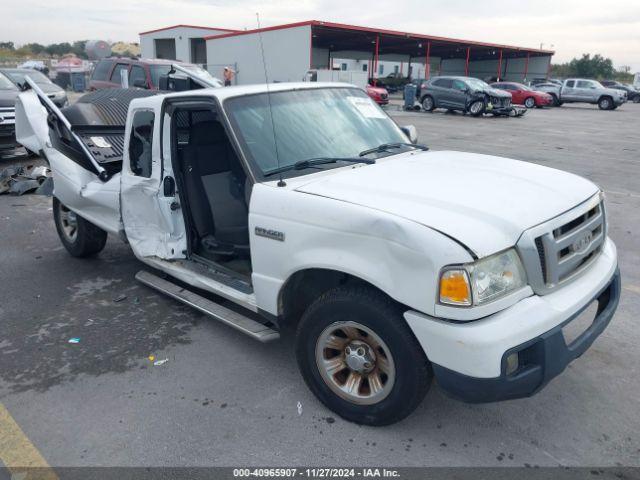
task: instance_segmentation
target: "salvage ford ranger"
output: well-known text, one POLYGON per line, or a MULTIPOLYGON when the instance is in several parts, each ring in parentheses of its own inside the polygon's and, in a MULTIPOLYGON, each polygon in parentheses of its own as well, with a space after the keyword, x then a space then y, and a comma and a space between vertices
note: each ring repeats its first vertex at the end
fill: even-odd
POLYGON ((588 180, 555 169, 499 157, 447 151, 436 152, 418 144, 414 127, 400 127, 360 89, 344 84, 281 83, 170 93, 129 90, 105 90, 85 95, 76 105, 60 110, 34 89, 21 94, 17 106, 18 139, 50 162, 55 185, 53 214, 60 239, 71 255, 82 257, 99 253, 111 233, 127 242, 139 260, 164 277, 145 269, 137 274, 138 280, 258 340, 275 341, 282 329, 295 328, 296 357, 306 384, 326 406, 350 421, 381 426, 402 420, 420 404, 434 378, 451 396, 474 403, 530 397, 585 351, 608 325, 618 304, 620 285, 616 248, 607 235, 607 218, 603 192, 588 180), (566 330, 596 303, 597 310, 575 339, 569 339, 566 330))

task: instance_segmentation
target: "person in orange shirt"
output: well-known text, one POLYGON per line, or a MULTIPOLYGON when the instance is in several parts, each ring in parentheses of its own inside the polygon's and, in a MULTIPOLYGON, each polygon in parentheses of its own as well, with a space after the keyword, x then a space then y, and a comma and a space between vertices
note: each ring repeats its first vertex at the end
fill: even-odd
POLYGON ((233 78, 237 72, 232 69, 229 67, 225 67, 223 73, 224 82, 224 86, 231 86, 233 78))

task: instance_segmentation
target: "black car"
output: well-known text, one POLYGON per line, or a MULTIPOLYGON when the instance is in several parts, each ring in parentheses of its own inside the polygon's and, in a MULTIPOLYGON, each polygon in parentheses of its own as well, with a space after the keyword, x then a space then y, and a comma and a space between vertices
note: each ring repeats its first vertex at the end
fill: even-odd
POLYGON ((609 80, 605 80, 600 82, 605 87, 623 91, 627 92, 627 100, 636 103, 640 103, 640 92, 634 88, 628 85, 623 84, 617 81, 609 80))
POLYGON ((25 77, 29 76, 58 107, 65 107, 68 103, 68 99, 65 90, 55 84, 45 75, 41 72, 33 69, 4 68, 0 70, 1 74, 2 73, 14 83, 18 88, 22 88, 26 83, 25 77))
POLYGON ((424 110, 430 112, 437 108, 461 111, 478 117, 484 113, 490 113, 496 115, 509 115, 514 112, 511 93, 493 88, 483 81, 473 77, 455 76, 439 76, 421 84, 420 102, 424 110))
POLYGON ((18 146, 15 136, 15 103, 20 91, 7 77, 0 73, 0 152, 4 150, 12 150, 18 146))

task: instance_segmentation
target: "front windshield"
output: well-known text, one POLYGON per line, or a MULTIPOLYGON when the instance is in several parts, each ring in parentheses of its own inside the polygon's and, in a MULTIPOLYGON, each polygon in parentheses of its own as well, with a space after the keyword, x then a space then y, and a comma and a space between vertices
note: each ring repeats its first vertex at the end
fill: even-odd
POLYGON ((0 74, 0 90, 17 90, 17 87, 6 77, 1 73, 0 74))
POLYGON ((468 78, 464 80, 466 81, 466 82, 472 89, 481 90, 487 88, 489 88, 489 85, 485 82, 481 80, 473 78, 468 78))
POLYGON ((171 69, 171 65, 151 65, 149 66, 152 84, 157 88, 159 84, 160 77, 164 75, 168 75, 168 74, 171 69))
MULTIPOLYGON (((407 142, 407 138, 399 128, 363 91, 353 88, 321 88, 259 94, 232 98, 225 102, 225 108, 247 157, 264 175, 277 168, 292 165, 297 162, 322 157, 358 157, 359 153, 386 143, 398 143, 407 142)), ((322 165, 322 168, 333 168, 344 164, 322 165)), ((297 172, 287 172, 288 176, 302 174, 297 172)))
POLYGON ((194 75, 204 80, 210 84, 214 84, 220 87, 224 84, 218 79, 212 75, 207 70, 197 65, 190 64, 192 65, 180 65, 194 75))
POLYGON ((25 72, 15 71, 12 72, 8 72, 8 75, 13 81, 21 84, 25 82, 25 76, 29 75, 28 76, 34 81, 38 84, 45 84, 52 83, 47 77, 40 72, 34 71, 25 72))

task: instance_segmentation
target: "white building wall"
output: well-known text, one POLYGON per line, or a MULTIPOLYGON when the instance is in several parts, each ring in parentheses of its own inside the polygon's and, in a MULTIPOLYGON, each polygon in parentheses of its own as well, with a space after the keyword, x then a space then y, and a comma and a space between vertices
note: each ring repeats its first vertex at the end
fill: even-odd
POLYGON ((155 39, 174 39, 176 47, 176 60, 187 62, 191 62, 191 55, 190 38, 202 38, 207 36, 228 33, 227 31, 211 29, 205 29, 189 27, 177 27, 140 35, 141 56, 144 58, 157 58, 157 53, 155 50, 155 39))
POLYGON ((283 82, 302 81, 306 73, 310 69, 311 43, 311 27, 306 25, 298 27, 266 31, 207 40, 207 67, 213 75, 219 75, 219 66, 230 65, 235 65, 237 69, 236 82, 240 85, 265 83, 265 70, 263 63, 260 39, 261 34, 267 74, 269 82, 283 82))

